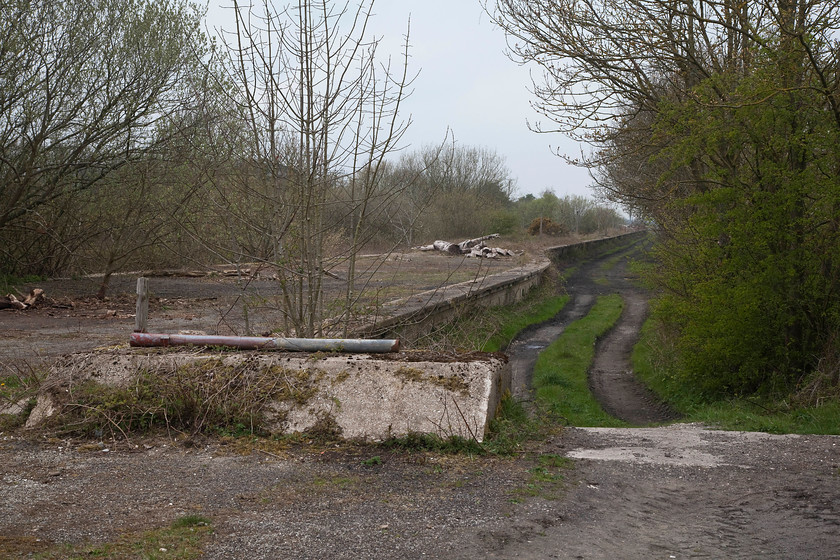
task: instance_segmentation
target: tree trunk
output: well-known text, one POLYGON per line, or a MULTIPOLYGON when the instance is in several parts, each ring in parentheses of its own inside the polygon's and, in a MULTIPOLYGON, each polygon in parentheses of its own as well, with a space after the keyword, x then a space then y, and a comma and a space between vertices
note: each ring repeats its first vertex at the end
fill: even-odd
POLYGON ((458 244, 456 244, 446 241, 438 240, 433 243, 433 248, 439 251, 449 253, 453 255, 460 255, 462 252, 458 244))
POLYGON ((462 253, 467 252, 467 250, 482 243, 485 240, 499 237, 498 233, 492 234, 473 239, 466 240, 458 244, 459 248, 462 253))

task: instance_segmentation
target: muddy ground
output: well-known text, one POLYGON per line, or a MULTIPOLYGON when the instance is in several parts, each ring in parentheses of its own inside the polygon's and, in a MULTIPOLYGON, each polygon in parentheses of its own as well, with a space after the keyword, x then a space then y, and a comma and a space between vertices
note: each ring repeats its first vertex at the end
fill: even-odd
MULTIPOLYGON (((424 451, 394 452, 376 446, 345 444, 306 444, 257 450, 232 441, 153 439, 120 444, 24 438, 17 434, 0 434, 0 558, 24 558, 54 542, 110 542, 123 533, 165 526, 181 515, 197 512, 213 520, 214 534, 204 553, 206 559, 356 558, 592 558, 777 558, 828 559, 840 556, 840 438, 827 436, 789 436, 713 431, 702 426, 676 424, 668 427, 624 429, 564 429, 512 457, 445 455, 424 451)), ((566 285, 573 298, 557 320, 511 347, 512 358, 525 363, 515 374, 516 396, 528 400, 528 360, 570 321, 585 314, 597 295, 617 291, 630 301, 613 336, 600 342, 592 383, 614 414, 640 413, 643 420, 671 414, 648 395, 628 397, 626 350, 645 312, 645 295, 628 281, 627 259, 638 255, 632 249, 621 259, 611 256, 582 266, 566 285)), ((83 332, 97 333, 86 321, 76 318, 83 332)))

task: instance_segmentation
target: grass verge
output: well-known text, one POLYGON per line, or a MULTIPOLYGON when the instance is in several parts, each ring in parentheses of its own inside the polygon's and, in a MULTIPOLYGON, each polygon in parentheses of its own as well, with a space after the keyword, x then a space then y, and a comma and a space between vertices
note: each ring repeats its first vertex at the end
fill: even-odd
POLYGON ((507 347, 514 338, 527 327, 548 321, 563 309, 570 298, 566 295, 557 295, 557 285, 555 279, 550 279, 534 290, 523 300, 512 305, 484 308, 466 313, 451 323, 420 341, 423 347, 439 350, 455 349, 459 350, 493 352, 500 351, 507 347))
POLYGON ((114 542, 99 544, 66 545, 36 541, 30 538, 15 540, 8 537, 0 541, 0 553, 4 554, 3 558, 29 558, 39 560, 46 560, 94 558, 107 558, 111 560, 131 560, 139 558, 150 560, 193 560, 201 557, 203 547, 213 532, 209 519, 196 515, 188 515, 175 520, 170 526, 141 533, 131 533, 121 536, 114 542), (34 547, 38 552, 33 552, 34 547))
POLYGON ((667 350, 655 331, 653 318, 644 325, 639 343, 635 346, 632 357, 633 369, 645 384, 684 416, 683 422, 700 422, 719 429, 782 433, 840 435, 840 401, 828 400, 819 406, 797 406, 788 398, 756 397, 743 398, 713 399, 699 392, 685 380, 675 373, 669 359, 667 350))
POLYGON ((623 307, 623 301, 618 294, 600 297, 587 316, 571 324, 558 339, 541 353, 534 368, 533 383, 539 405, 562 417, 565 423, 576 426, 620 427, 627 424, 605 413, 589 390, 588 371, 594 356, 595 344, 598 338, 607 332, 618 319, 623 307))
POLYGON ((491 352, 499 351, 507 347, 514 338, 527 327, 545 322, 551 319, 559 313, 569 300, 569 295, 562 295, 527 303, 520 308, 501 307, 491 310, 492 319, 496 321, 499 326, 497 331, 485 341, 481 348, 482 351, 491 352))

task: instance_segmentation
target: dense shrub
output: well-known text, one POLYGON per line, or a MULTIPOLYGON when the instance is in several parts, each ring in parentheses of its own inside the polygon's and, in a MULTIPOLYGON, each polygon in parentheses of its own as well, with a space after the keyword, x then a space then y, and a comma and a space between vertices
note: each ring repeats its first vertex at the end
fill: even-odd
POLYGON ((533 220, 527 229, 528 233, 533 236, 542 234, 556 236, 568 233, 568 228, 563 224, 553 222, 550 218, 538 217, 533 220))

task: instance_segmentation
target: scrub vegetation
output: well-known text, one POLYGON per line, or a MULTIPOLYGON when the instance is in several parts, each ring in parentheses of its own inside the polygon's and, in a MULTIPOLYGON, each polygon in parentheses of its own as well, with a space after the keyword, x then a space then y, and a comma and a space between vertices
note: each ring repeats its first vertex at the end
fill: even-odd
POLYGON ((600 193, 651 225, 658 233, 650 279, 658 287, 653 317, 661 326, 654 331, 673 359, 669 374, 709 400, 752 396, 779 400, 836 401, 840 378, 836 368, 840 335, 840 184, 836 175, 840 160, 840 75, 838 61, 840 5, 837 1, 771 0, 752 2, 721 0, 690 2, 647 0, 588 2, 495 0, 487 6, 496 22, 507 32, 515 57, 544 69, 534 87, 536 104, 550 124, 536 127, 541 130, 558 130, 591 145, 589 154, 574 161, 593 170, 600 193))
POLYGON ((683 422, 701 422, 717 428, 748 431, 759 431, 773 433, 824 434, 840 435, 840 397, 837 393, 824 395, 822 399, 814 401, 808 387, 782 398, 772 394, 750 394, 722 397, 705 394, 678 372, 668 348, 662 346, 660 337, 655 331, 657 323, 652 319, 643 328, 641 340, 634 349, 632 359, 633 369, 644 383, 683 415, 683 422))

